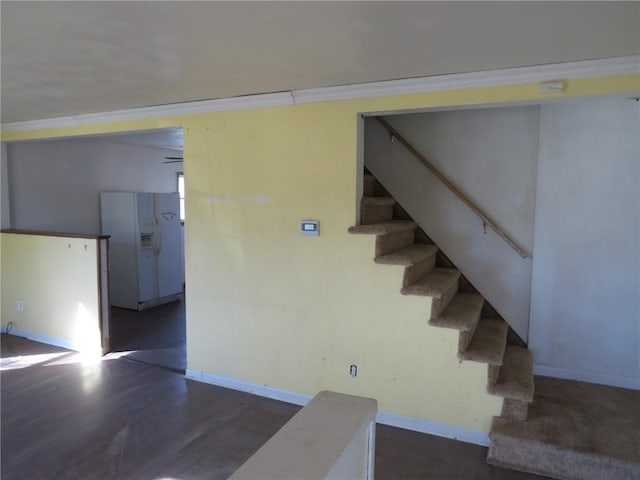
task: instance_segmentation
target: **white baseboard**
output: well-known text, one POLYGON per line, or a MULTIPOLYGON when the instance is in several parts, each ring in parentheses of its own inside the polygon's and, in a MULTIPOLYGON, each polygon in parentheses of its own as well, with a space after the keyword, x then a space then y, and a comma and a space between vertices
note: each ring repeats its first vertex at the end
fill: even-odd
POLYGON ((414 431, 464 442, 484 446, 489 446, 489 440, 488 433, 456 426, 398 414, 386 412, 379 412, 377 416, 377 422, 382 424, 414 431))
POLYGON ((310 401, 312 397, 308 395, 300 394, 263 385, 243 381, 231 378, 209 374, 204 372, 190 369, 186 369, 185 374, 186 378, 222 387, 240 391, 293 404, 304 406, 310 401))
MULTIPOLYGON (((378 412, 376 421, 381 424, 452 439, 464 442, 485 446, 489 445, 488 433, 427 420, 388 412, 378 412)), ((303 406, 311 400, 312 396, 296 393, 267 386, 243 381, 227 377, 209 374, 198 370, 187 369, 185 374, 186 378, 218 386, 290 403, 303 406)))
POLYGON ((594 373, 546 366, 542 365, 534 365, 533 370, 535 375, 587 382, 635 390, 640 390, 640 379, 636 378, 622 377, 594 373))
POLYGON ((14 328, 11 328, 8 334, 11 335, 22 337, 35 341, 72 350, 79 350, 76 345, 66 340, 41 334, 26 331, 14 328))

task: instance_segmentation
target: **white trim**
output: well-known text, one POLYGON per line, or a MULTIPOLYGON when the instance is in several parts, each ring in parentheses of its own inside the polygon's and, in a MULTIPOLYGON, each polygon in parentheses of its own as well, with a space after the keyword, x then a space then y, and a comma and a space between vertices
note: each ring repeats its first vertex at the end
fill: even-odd
POLYGON ((35 341, 72 350, 79 351, 76 345, 66 340, 55 337, 34 333, 14 328, 10 328, 8 335, 13 335, 26 338, 35 341))
POLYGON ((285 402, 303 406, 311 400, 313 396, 300 394, 276 388, 235 379, 206 373, 198 370, 186 369, 185 374, 186 378, 218 386, 248 393, 285 402))
POLYGON ((580 381, 617 387, 636 390, 640 390, 640 378, 622 377, 567 369, 552 367, 541 365, 534 365, 533 369, 534 375, 580 381))
POLYGON ((266 107, 288 105, 293 105, 294 101, 290 92, 278 93, 261 94, 210 100, 187 102, 158 106, 135 108, 130 109, 55 118, 2 124, 0 129, 4 132, 26 131, 53 128, 60 128, 101 123, 109 122, 138 120, 148 118, 155 118, 182 115, 266 107))
POLYGON ((640 73, 640 55, 590 60, 464 73, 451 74, 328 87, 296 90, 284 92, 249 95, 237 97, 188 102, 55 118, 2 124, 0 128, 3 132, 12 132, 65 127, 150 118, 265 107, 292 105, 306 103, 354 99, 461 89, 470 88, 539 82, 551 80, 586 78, 635 73, 640 73))
POLYGON ((448 90, 540 82, 557 79, 587 78, 640 72, 640 56, 622 57, 552 64, 474 72, 442 75, 409 79, 397 80, 293 91, 296 103, 343 100, 349 99, 430 92, 448 90))
MULTIPOLYGON (((409 416, 386 412, 378 412, 376 420, 378 423, 460 441, 485 446, 489 444, 488 434, 483 432, 409 416)), ((244 392, 285 402, 303 406, 311 400, 312 396, 292 392, 272 387, 221 376, 209 374, 198 370, 187 369, 184 376, 189 379, 244 392)))
POLYGON ((377 418, 378 423, 441 437, 453 439, 459 441, 485 446, 489 446, 489 440, 488 433, 484 432, 427 420, 420 418, 406 416, 393 413, 383 412, 379 412, 377 418))

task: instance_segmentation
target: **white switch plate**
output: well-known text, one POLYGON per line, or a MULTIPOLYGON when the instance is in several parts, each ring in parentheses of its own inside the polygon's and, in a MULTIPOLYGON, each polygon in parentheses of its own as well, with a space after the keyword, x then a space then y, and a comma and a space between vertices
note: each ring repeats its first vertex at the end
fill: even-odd
POLYGON ((24 300, 20 299, 17 302, 17 308, 18 312, 24 312, 24 300))
POLYGON ((306 236, 319 236, 319 221, 315 220, 302 220, 300 224, 300 231, 301 235, 306 236))

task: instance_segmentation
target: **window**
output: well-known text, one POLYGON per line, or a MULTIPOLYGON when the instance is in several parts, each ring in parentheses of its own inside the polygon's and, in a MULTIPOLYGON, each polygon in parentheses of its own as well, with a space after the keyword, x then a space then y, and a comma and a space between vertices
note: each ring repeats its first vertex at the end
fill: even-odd
POLYGON ((180 208, 180 217, 182 223, 185 219, 185 195, 184 176, 183 172, 177 172, 177 189, 179 194, 180 208))

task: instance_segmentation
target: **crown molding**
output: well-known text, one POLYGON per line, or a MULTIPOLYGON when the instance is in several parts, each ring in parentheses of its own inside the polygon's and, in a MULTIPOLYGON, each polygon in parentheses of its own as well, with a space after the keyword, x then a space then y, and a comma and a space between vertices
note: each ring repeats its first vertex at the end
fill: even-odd
POLYGON ((299 90, 292 92, 297 103, 344 100, 360 98, 432 92, 437 91, 531 83, 553 80, 597 77, 635 73, 640 73, 640 56, 621 57, 533 66, 424 77, 322 88, 299 90))
POLYGON ((235 110, 341 100, 432 92, 437 91, 539 82, 553 80, 587 78, 636 73, 640 73, 640 55, 561 63, 435 76, 298 90, 173 104, 38 120, 9 123, 0 125, 1 132, 13 132, 66 127, 112 122, 235 110))
POLYGON ((156 118, 235 110, 288 105, 293 105, 294 101, 290 92, 260 94, 209 100, 188 102, 156 106, 136 108, 106 112, 95 113, 30 121, 26 121, 2 124, 0 130, 7 133, 12 132, 69 127, 111 122, 138 120, 149 118, 156 118))

